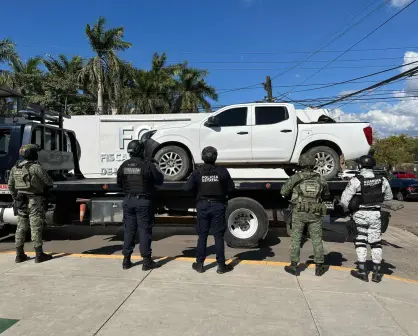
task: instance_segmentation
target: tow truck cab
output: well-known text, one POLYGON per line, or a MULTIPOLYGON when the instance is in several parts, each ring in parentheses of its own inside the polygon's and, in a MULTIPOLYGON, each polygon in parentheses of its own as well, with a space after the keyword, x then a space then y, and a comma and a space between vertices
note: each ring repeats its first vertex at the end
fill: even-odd
MULTIPOLYGON (((78 143, 75 135, 72 131, 63 129, 63 118, 70 118, 70 116, 60 113, 52 112, 35 105, 30 105, 30 108, 26 110, 19 110, 17 115, 0 117, 0 202, 11 202, 11 197, 7 185, 10 172, 12 168, 19 159, 19 148, 25 144, 35 144, 39 145, 41 149, 38 160, 48 172, 54 181, 61 181, 71 179, 84 178, 79 169, 78 160, 80 152, 78 143)), ((19 94, 6 90, 0 88, 0 97, 5 98, 20 98, 19 94)))

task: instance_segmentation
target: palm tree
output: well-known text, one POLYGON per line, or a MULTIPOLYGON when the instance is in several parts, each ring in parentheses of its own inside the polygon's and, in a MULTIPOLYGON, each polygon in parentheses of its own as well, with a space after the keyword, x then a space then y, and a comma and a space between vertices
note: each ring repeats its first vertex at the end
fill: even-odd
POLYGON ((199 108, 203 108, 207 112, 211 110, 211 105, 207 100, 208 97, 216 101, 218 98, 215 88, 207 84, 204 79, 209 73, 205 70, 194 68, 189 68, 186 61, 182 66, 182 69, 178 77, 176 91, 177 91, 176 110, 180 112, 199 112, 199 108))
POLYGON ((131 47, 131 43, 127 42, 122 39, 124 35, 124 27, 113 28, 106 30, 104 26, 106 22, 105 18, 99 16, 99 19, 92 28, 88 23, 86 26, 85 32, 91 46, 96 56, 90 59, 83 71, 82 76, 87 75, 97 88, 97 114, 103 114, 103 96, 105 91, 114 93, 120 89, 119 73, 123 63, 117 58, 116 51, 123 51, 131 47))
POLYGON ((151 69, 147 71, 141 70, 136 70, 133 80, 132 98, 136 113, 167 113, 172 110, 173 104, 172 104, 176 87, 176 82, 174 77, 180 73, 180 65, 167 65, 167 55, 164 53, 160 55, 156 52, 153 56, 151 69))
POLYGON ((10 63, 15 62, 19 60, 19 57, 15 49, 15 43, 10 39, 6 38, 2 40, 0 40, 0 63, 10 63))

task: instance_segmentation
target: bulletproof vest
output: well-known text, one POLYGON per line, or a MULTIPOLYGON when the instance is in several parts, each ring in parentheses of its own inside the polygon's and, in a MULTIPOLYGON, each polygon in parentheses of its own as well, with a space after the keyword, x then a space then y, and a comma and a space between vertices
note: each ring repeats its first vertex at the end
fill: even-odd
POLYGON ((30 174, 30 168, 35 162, 26 161, 20 162, 15 165, 14 175, 15 181, 15 186, 16 190, 28 192, 33 193, 43 193, 43 183, 36 174, 30 174))
POLYGON ((124 192, 128 194, 144 194, 151 193, 152 189, 145 175, 145 170, 144 172, 145 165, 143 160, 138 158, 131 158, 123 163, 122 170, 122 187, 124 192))
POLYGON ((361 175, 355 176, 360 182, 360 187, 361 189, 360 194, 355 195, 351 200, 348 207, 352 211, 358 211, 362 205, 367 206, 379 206, 384 200, 384 194, 382 190, 383 178, 381 177, 366 178, 361 175))
POLYGON ((199 169, 200 173, 200 178, 199 191, 198 191, 200 195, 209 198, 219 199, 226 195, 223 190, 219 175, 215 166, 212 167, 202 167, 199 169))
POLYGON ((296 200, 295 209, 297 211, 322 215, 326 215, 326 208, 325 204, 321 201, 321 195, 323 191, 323 187, 321 183, 321 178, 319 174, 315 173, 309 173, 301 172, 302 178, 301 182, 298 183, 294 190, 295 195, 294 199, 296 200))

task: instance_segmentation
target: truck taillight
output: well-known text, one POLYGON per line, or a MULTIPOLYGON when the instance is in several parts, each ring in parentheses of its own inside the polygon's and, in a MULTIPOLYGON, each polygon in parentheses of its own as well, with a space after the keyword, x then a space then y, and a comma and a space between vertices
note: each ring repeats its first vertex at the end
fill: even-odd
POLYGON ((415 188, 411 186, 410 186, 406 189, 410 192, 413 192, 415 188))
POLYGON ((373 141, 372 127, 368 126, 363 129, 364 133, 364 134, 369 145, 372 145, 373 141))

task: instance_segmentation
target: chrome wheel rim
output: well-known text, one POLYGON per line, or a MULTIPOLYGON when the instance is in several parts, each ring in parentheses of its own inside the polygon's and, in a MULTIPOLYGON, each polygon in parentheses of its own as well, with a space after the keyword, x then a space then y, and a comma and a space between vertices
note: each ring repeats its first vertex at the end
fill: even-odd
POLYGON ((166 175, 173 176, 178 174, 181 170, 183 166, 183 161, 179 154, 178 154, 174 152, 168 152, 164 154, 163 154, 159 161, 159 166, 162 172, 166 175))

